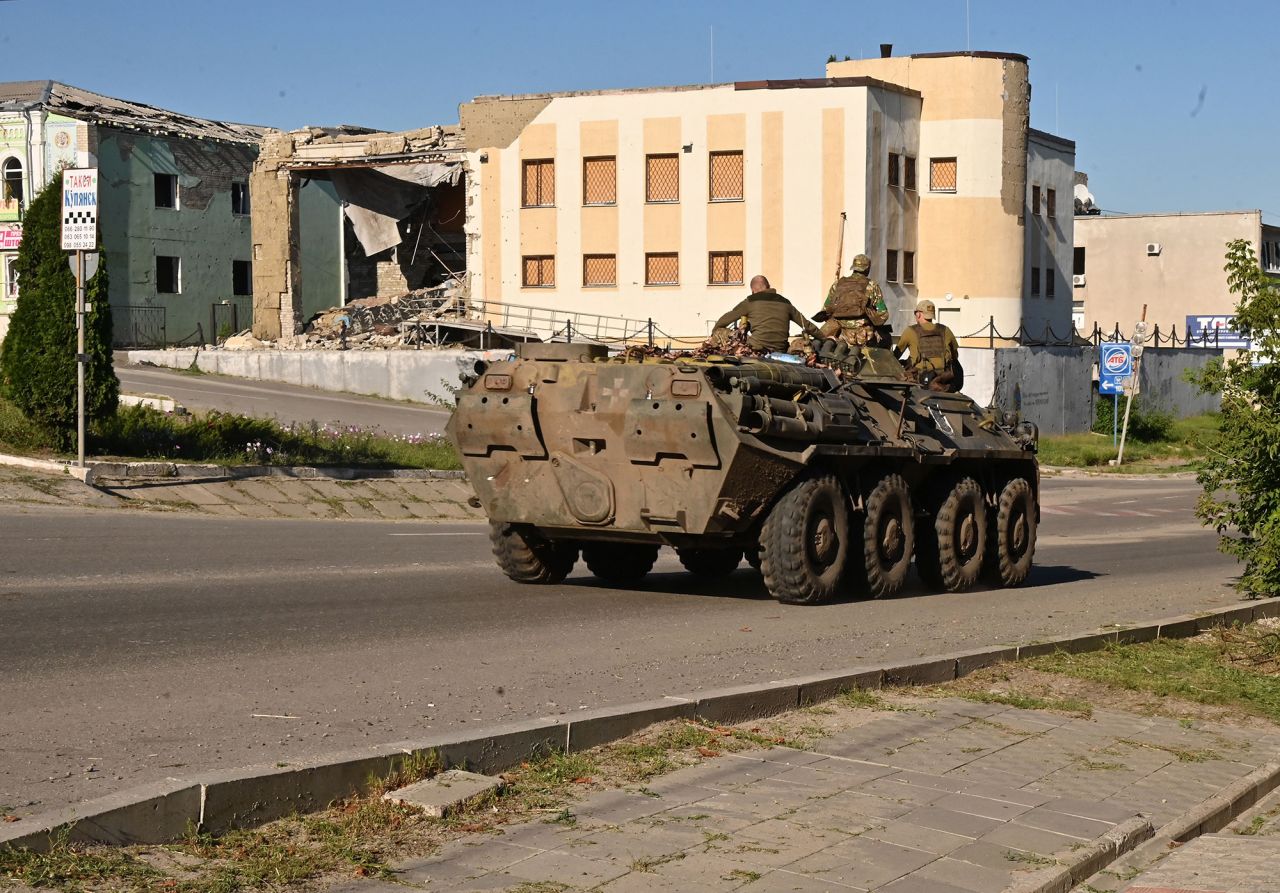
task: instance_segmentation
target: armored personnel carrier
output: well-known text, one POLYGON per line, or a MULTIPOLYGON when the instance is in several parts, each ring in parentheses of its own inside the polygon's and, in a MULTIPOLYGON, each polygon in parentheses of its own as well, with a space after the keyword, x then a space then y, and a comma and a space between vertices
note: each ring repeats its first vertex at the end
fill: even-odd
POLYGON ((595 576, 614 583, 636 582, 651 570, 662 546, 673 546, 687 571, 706 578, 727 575, 744 559, 761 571, 768 592, 783 604, 817 604, 842 594, 885 596, 901 590, 913 561, 926 586, 961 591, 983 580, 1016 587, 1031 570, 1039 514, 1035 426, 993 416, 962 394, 935 393, 908 380, 888 350, 863 347, 836 370, 766 359, 612 358, 595 344, 521 344, 514 359, 481 368, 461 392, 448 430, 490 524, 494 553, 506 576, 523 583, 556 583, 568 576, 580 557, 595 576))

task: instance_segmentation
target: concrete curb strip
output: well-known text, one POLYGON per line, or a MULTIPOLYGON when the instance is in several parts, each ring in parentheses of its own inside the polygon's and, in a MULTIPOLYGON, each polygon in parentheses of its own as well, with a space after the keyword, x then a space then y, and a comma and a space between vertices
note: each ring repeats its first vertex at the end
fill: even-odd
MULTIPOLYGON (((1280 615, 1280 597, 1187 617, 1155 621, 1121 631, 1094 632, 1021 646, 999 646, 911 661, 862 666, 831 673, 709 691, 478 730, 467 738, 448 737, 402 742, 326 755, 284 767, 257 766, 173 779, 0 826, 0 845, 41 850, 49 848, 51 836, 70 826, 72 840, 108 843, 159 843, 181 837, 194 827, 213 832, 269 821, 292 813, 321 809, 332 801, 368 791, 370 780, 388 776, 412 755, 436 753, 446 765, 492 775, 552 750, 578 751, 620 739, 658 721, 696 717, 725 724, 770 716, 833 697, 848 689, 953 681, 985 666, 1059 650, 1074 651, 1097 650, 1113 642, 1148 641, 1157 637, 1188 637, 1216 626, 1280 615)), ((1235 815, 1280 784, 1280 764, 1268 764, 1186 815, 1183 827, 1170 829, 1189 836, 1223 827, 1235 815), (1224 797, 1235 811, 1222 821, 1224 797)))
POLYGON ((1184 843, 1201 835, 1218 831, 1225 827, 1238 815, 1252 806, 1280 785, 1280 762, 1269 762, 1225 788, 1217 794, 1169 822, 1159 830, 1157 839, 1184 843))
POLYGON ((1153 828, 1150 822, 1139 815, 1117 825, 1105 834, 1078 850, 1074 850, 1057 865, 1032 872, 1006 888, 1002 893, 1065 893, 1152 836, 1153 828))

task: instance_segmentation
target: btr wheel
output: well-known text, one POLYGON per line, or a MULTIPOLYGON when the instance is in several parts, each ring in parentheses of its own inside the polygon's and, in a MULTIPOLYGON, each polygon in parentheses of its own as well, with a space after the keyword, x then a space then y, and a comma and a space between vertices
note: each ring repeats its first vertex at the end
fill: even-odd
POLYGON ((777 501, 765 521, 761 533, 761 569, 766 587, 772 596, 780 602, 790 604, 816 604, 829 600, 839 592, 844 577, 849 547, 849 514, 846 491, 834 475, 818 475, 801 479, 777 501))
POLYGON ((888 475, 880 480, 866 498, 862 532, 865 572, 869 594, 874 597, 896 594, 903 587, 910 567, 914 547, 915 533, 909 489, 900 475, 888 475))
POLYGON ((523 583, 540 584, 551 584, 560 582, 567 576, 577 562, 579 548, 574 544, 547 540, 534 529, 527 526, 490 522, 490 536, 494 555, 500 568, 512 580, 523 583))
POLYGON ((676 550, 682 565, 692 574, 709 579, 727 576, 739 566, 743 556, 742 549, 726 548, 684 548, 676 550))
POLYGON ((999 495, 993 526, 990 533, 987 560, 987 571, 993 580, 1006 587, 1018 586, 1024 582, 1031 570, 1036 536, 1036 518, 1031 485, 1025 478, 1016 478, 1006 484, 999 495))
POLYGON ((608 582, 624 583, 635 582, 643 578, 652 568, 658 556, 659 545, 623 543, 585 543, 582 548, 583 557, 589 569, 596 577, 608 582))
POLYGON ((935 547, 941 585, 946 591, 957 592, 971 588, 980 578, 986 551, 987 529, 986 507, 980 485, 971 478, 965 478, 957 483, 949 492, 939 508, 934 521, 932 543, 935 547))

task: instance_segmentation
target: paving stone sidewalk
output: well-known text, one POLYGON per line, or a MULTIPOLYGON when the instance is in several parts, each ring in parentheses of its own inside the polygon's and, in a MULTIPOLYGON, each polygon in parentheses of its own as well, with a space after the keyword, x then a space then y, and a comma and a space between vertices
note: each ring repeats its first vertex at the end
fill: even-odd
POLYGON ((1229 834, 1208 834, 1191 841, 1122 888, 1127 893, 1276 893, 1280 888, 1280 840, 1275 837, 1244 836, 1229 834))
MULTIPOLYGON (((1087 718, 952 699, 912 699, 910 711, 865 711, 866 722, 821 740, 809 751, 784 748, 722 756, 629 789, 597 793, 571 806, 571 817, 507 827, 504 832, 451 843, 434 855, 400 864, 397 883, 433 890, 609 891, 721 890, 770 891, 885 891, 889 893, 981 893, 1004 890, 1034 870, 1063 863, 1117 826, 1141 815, 1156 828, 1280 754, 1280 734, 1099 710, 1087 718)), ((349 893, 402 888, 381 882, 357 880, 332 889, 349 893)))

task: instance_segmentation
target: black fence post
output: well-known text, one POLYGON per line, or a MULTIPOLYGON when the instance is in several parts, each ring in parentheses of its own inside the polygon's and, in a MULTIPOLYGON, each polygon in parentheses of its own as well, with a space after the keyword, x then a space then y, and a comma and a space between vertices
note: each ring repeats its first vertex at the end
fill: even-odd
POLYGON ((652 348, 654 345, 654 324, 652 318, 648 318, 647 330, 648 334, 647 336, 648 346, 652 348))
POLYGON ((994 338, 995 334, 994 319, 994 315, 989 315, 989 349, 994 349, 994 338))

